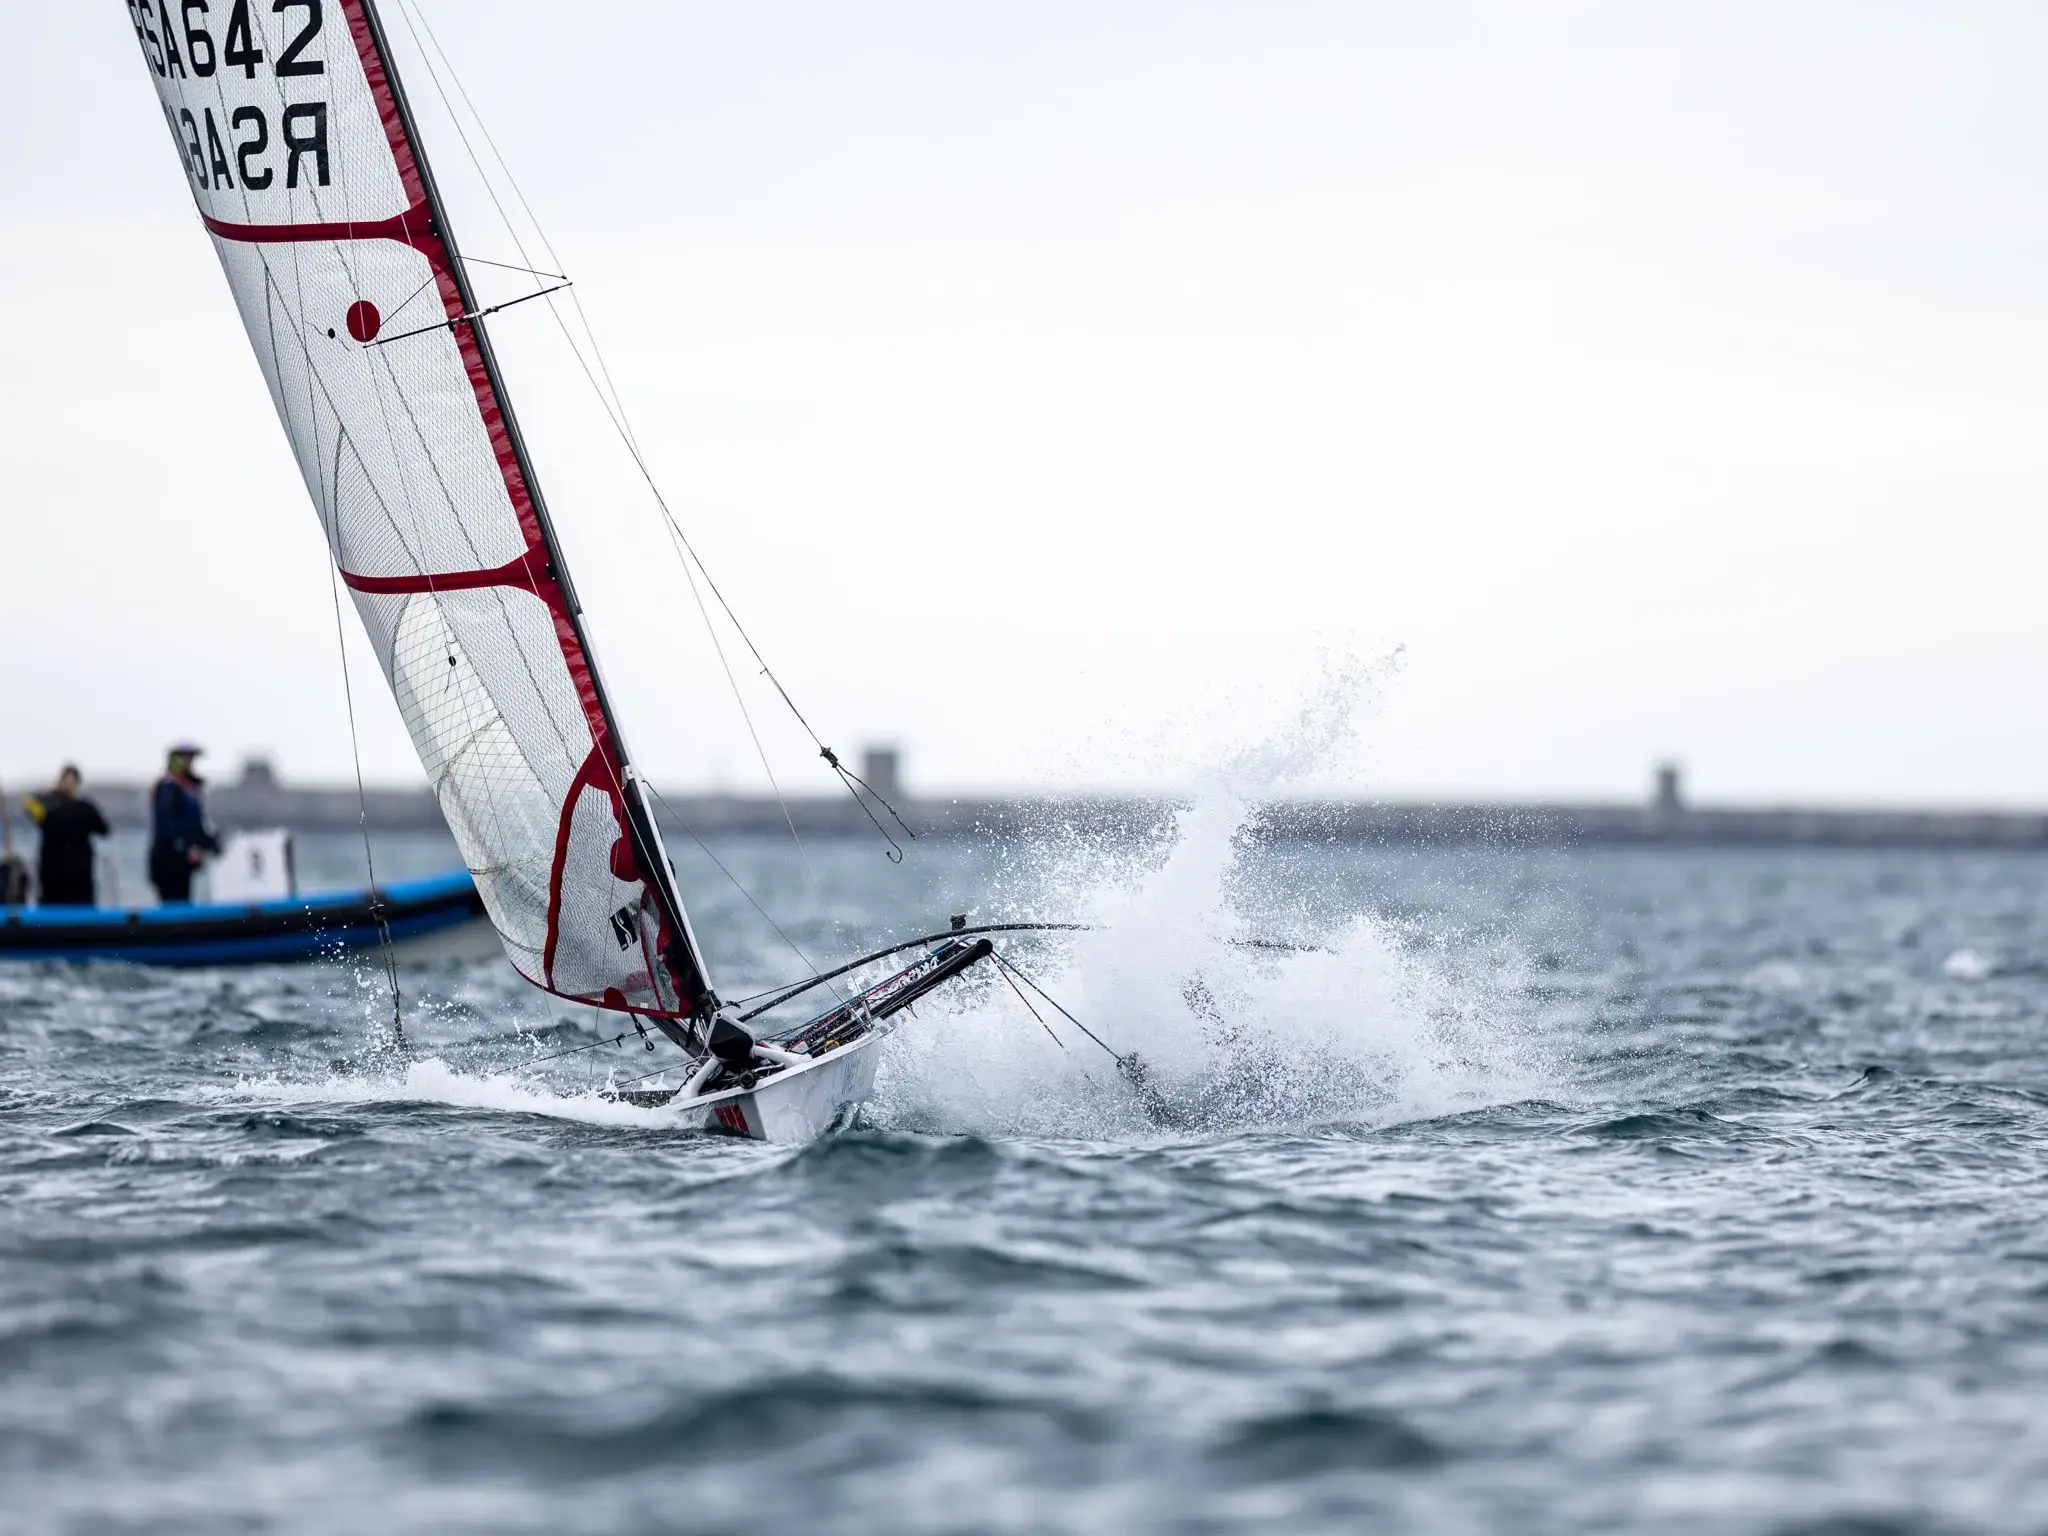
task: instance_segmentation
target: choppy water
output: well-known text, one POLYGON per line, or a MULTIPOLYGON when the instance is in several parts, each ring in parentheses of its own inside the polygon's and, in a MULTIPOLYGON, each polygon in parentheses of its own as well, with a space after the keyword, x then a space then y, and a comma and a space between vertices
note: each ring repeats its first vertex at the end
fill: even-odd
MULTIPOLYGON (((870 1128, 795 1153, 682 1133, 586 1094, 605 1069, 646 1070, 639 1048, 531 1067, 532 1048, 454 1049, 519 1022, 550 1030, 545 1050, 589 1037, 489 965, 409 974, 415 1061, 382 1054, 375 972, 0 970, 0 1529, 102 1531, 956 1532, 1294 1530, 2040 1531, 2048 1528, 2048 859, 1989 855, 1683 852, 1422 853, 1293 847, 1233 855, 1227 825, 1198 815, 1166 864, 926 846, 899 872, 864 847, 813 849, 827 910, 790 931, 805 949, 840 954, 973 903, 979 917, 1088 915, 1113 926, 1063 950, 1020 950, 1025 967, 1111 1042, 1142 1051, 1186 1120, 1160 1129, 1070 1027, 1062 1050, 994 984, 912 1022, 892 1042, 870 1128), (1323 946, 1294 954, 1229 942, 1273 935, 1323 946)), ((700 871, 702 925, 729 991, 786 975, 795 963, 734 896, 700 871)), ((743 843, 719 851, 776 911, 819 912, 790 854, 743 843)), ((439 857, 423 844, 384 851, 394 875, 439 857)), ((308 851, 340 870, 346 844, 308 851)))

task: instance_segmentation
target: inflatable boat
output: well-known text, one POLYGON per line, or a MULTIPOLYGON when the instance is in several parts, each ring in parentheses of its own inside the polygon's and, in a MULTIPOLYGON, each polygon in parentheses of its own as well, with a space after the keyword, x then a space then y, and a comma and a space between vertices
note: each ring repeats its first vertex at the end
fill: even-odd
POLYGON ((318 893, 248 903, 216 902, 145 908, 0 907, 0 961, 102 960, 172 966, 221 966, 333 958, 380 944, 380 918, 392 941, 414 958, 463 953, 460 937, 467 931, 480 932, 495 953, 495 936, 484 922, 484 907, 467 870, 461 870, 381 887, 318 893))

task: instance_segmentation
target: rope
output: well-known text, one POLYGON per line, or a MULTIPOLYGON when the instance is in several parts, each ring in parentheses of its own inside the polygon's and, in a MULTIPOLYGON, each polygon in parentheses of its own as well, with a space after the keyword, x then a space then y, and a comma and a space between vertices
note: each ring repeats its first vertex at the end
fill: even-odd
POLYGON ((833 749, 820 744, 820 756, 832 767, 889 846, 886 856, 892 863, 901 864, 905 855, 901 848, 862 798, 859 791, 863 790, 886 810, 908 837, 914 840, 916 835, 890 803, 862 778, 843 766, 833 749))

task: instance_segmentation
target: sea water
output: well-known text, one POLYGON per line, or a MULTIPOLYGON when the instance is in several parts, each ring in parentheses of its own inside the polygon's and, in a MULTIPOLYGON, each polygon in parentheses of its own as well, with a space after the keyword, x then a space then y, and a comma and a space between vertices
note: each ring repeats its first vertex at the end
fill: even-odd
MULTIPOLYGON (((1004 843, 920 841, 899 869, 866 844, 714 843, 717 858, 783 926, 778 934, 695 847, 675 850, 722 987, 745 992, 947 920, 1075 919, 1093 931, 1018 942, 1016 966, 1092 1032, 990 969, 902 1021, 861 1128, 799 1151, 689 1133, 592 1091, 668 1064, 598 1017, 539 998, 497 963, 407 969, 401 1049, 379 965, 178 972, 93 966, 0 968, 0 1531, 399 1532, 2042 1531, 2048 1515, 2048 858, 1986 853, 1413 849, 1261 842, 1226 787, 1139 842, 1107 849, 1050 831, 1004 843), (1110 1051, 1141 1057, 1147 1091, 1135 1091, 1110 1051)), ((420 838, 379 844, 380 875, 425 873, 452 851, 420 838)), ((302 838, 302 874, 354 879, 358 843, 302 838)))

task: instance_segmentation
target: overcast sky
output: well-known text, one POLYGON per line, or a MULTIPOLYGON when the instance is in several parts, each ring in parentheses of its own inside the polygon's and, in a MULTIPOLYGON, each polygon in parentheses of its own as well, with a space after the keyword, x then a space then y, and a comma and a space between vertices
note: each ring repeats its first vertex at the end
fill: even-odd
MULTIPOLYGON (((428 0, 424 9, 577 286, 659 481, 759 643, 830 741, 900 740, 923 788, 1172 782, 1280 732, 1330 667, 1373 681, 1357 741, 1322 765, 1323 781, 1370 793, 1638 794, 1658 757, 1684 759, 1700 798, 2047 802, 2048 522, 2048 8, 1900 3, 745 5, 428 0)), ((295 778, 343 778, 351 755, 323 541, 170 146, 120 0, 15 7, 0 68, 0 772, 16 783, 74 757, 99 774, 144 772, 173 735, 196 734, 224 758, 264 748, 295 778)), ((529 304, 492 322, 635 752, 662 781, 758 786, 761 770, 648 501, 542 307, 529 304)), ((365 769, 375 780, 417 779, 416 760, 347 612, 365 769)), ((425 125, 472 257, 514 256, 451 133, 425 125)), ((821 790, 796 733, 749 694, 785 785, 821 790)))

